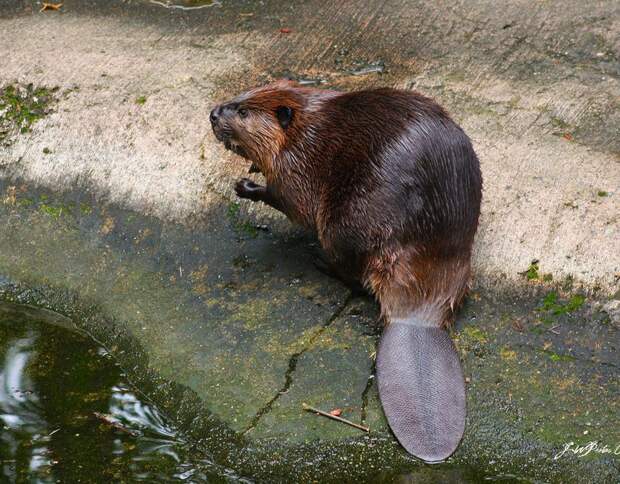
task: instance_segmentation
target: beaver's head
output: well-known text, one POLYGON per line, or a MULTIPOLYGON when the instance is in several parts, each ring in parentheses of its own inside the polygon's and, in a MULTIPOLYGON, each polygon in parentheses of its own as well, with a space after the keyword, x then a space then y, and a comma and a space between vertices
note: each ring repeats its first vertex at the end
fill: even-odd
POLYGON ((300 116, 304 103, 303 95, 293 81, 279 81, 244 93, 229 101, 217 105, 210 113, 210 119, 215 136, 228 149, 263 166, 271 162, 282 150, 300 122, 300 116))

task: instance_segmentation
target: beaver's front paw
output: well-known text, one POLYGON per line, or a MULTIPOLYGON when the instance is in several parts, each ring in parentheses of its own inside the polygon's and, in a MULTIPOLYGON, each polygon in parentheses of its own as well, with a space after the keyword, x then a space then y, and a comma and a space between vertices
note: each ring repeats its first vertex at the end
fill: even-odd
POLYGON ((251 200, 256 201, 260 200, 266 188, 257 184, 251 180, 247 178, 242 178, 235 183, 235 191, 237 195, 241 198, 246 198, 251 200))

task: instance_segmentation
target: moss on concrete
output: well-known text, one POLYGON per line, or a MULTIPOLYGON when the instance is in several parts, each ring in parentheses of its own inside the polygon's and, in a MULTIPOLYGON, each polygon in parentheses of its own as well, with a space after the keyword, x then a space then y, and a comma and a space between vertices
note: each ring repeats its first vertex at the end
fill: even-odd
MULTIPOLYGON (((0 232, 0 298, 48 307, 68 316, 103 342, 137 384, 195 440, 223 463, 255 478, 271 480, 278 478, 356 480, 392 479, 395 474, 414 471, 416 464, 392 439, 380 405, 373 373, 373 358, 378 330, 376 305, 369 299, 348 299, 348 290, 314 270, 304 240, 264 234, 246 240, 227 222, 225 206, 200 229, 166 225, 131 212, 102 206, 78 192, 61 196, 42 193, 19 183, 3 183, 0 195, 0 220, 7 229, 0 232), (327 410, 340 407, 347 418, 370 426, 370 435, 300 410, 302 401, 327 410)), ((526 292, 513 295, 476 291, 460 314, 454 333, 468 380, 468 425, 465 440, 444 471, 465 464, 485 476, 512 474, 532 479, 572 483, 585 473, 596 473, 608 481, 619 474, 617 464, 608 456, 552 459, 567 441, 617 442, 616 359, 612 345, 617 330, 579 294, 530 285, 526 292)))
POLYGON ((11 137, 17 133, 23 134, 28 132, 35 123, 49 112, 54 99, 53 94, 58 88, 35 87, 31 84, 26 85, 14 84, 10 84, 0 87, 0 145, 9 143, 11 137))

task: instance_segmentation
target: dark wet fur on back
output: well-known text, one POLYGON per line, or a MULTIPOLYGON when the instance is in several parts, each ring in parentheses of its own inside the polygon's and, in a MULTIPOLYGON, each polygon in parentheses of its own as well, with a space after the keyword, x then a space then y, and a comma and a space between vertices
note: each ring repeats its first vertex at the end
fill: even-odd
POLYGON ((280 82, 247 92, 216 108, 215 136, 244 153, 265 176, 266 187, 245 179, 236 182, 238 196, 264 202, 282 211, 292 220, 316 232, 334 270, 345 280, 358 281, 377 296, 388 325, 378 356, 380 394, 389 422, 397 437, 409 451, 429 461, 443 459, 453 452, 462 434, 465 412, 464 385, 456 351, 443 332, 432 331, 448 324, 467 289, 470 276, 470 258, 480 210, 482 181, 477 157, 467 136, 439 105, 418 93, 385 88, 347 93, 306 88, 287 82, 280 82), (416 359, 392 358, 391 352, 403 351, 396 344, 410 344, 416 359), (431 445, 429 435, 439 432, 445 434, 431 445), (437 379, 437 370, 445 368, 444 380, 437 379), (445 389, 435 393, 427 390, 433 387, 445 389))

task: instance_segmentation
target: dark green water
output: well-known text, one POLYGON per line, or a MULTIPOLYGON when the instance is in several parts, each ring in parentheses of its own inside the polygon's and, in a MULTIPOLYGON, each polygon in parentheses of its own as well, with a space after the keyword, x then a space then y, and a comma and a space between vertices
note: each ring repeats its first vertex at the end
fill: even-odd
POLYGON ((205 456, 193 451, 161 414, 134 391, 121 370, 102 348, 85 336, 46 321, 45 313, 22 307, 0 304, 0 482, 7 482, 173 482, 177 481, 200 482, 218 482, 235 480, 232 474, 216 466, 205 456))

